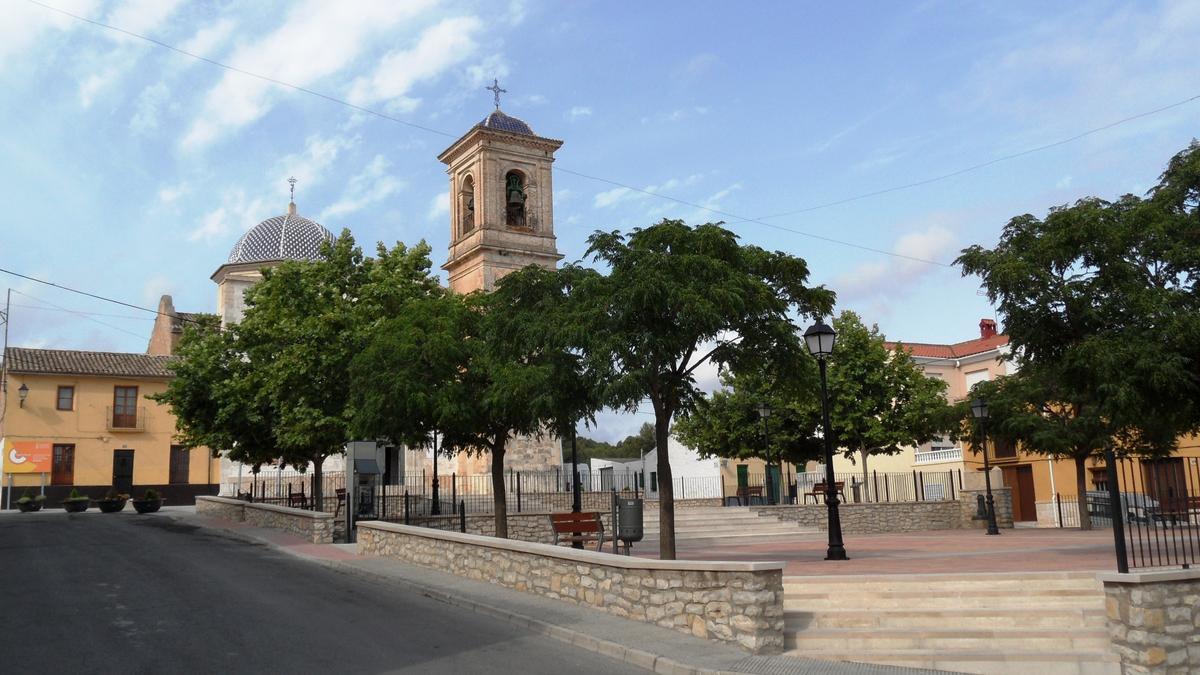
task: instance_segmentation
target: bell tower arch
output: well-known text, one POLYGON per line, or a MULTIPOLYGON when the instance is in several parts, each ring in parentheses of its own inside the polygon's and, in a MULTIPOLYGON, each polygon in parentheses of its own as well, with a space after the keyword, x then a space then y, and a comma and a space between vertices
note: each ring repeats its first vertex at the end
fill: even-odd
POLYGON ((497 280, 509 272, 533 264, 553 269, 563 256, 557 251, 553 217, 551 164, 562 141, 537 136, 525 122, 502 112, 497 104, 496 109, 439 155, 438 159, 446 164, 449 177, 451 234, 448 261, 441 267, 449 273, 449 289, 460 293, 494 289, 497 280))

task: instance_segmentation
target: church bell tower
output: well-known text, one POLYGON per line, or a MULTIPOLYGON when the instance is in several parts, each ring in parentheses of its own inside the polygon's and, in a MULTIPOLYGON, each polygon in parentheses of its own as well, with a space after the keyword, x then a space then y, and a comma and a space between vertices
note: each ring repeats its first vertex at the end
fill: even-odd
POLYGON ((442 268, 449 273, 449 289, 459 293, 494 289, 497 280, 508 272, 533 264, 552 269, 563 256, 557 251, 553 220, 551 163, 562 141, 537 136, 525 122, 502 112, 499 106, 499 94, 505 91, 493 82, 496 109, 439 155, 438 159, 447 165, 450 182, 450 237, 449 258, 442 268))

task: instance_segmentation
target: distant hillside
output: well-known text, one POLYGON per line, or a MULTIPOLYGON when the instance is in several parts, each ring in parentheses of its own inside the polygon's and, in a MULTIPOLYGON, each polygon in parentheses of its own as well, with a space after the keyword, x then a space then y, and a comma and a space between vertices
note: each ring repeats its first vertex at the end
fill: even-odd
MULTIPOLYGON (((593 457, 606 458, 630 458, 639 456, 654 449, 654 428, 653 424, 645 423, 637 434, 629 436, 615 444, 596 440, 581 436, 577 438, 578 458, 579 464, 587 464, 593 457)), ((571 460, 571 443, 569 438, 564 438, 562 442, 564 464, 569 464, 571 460)))

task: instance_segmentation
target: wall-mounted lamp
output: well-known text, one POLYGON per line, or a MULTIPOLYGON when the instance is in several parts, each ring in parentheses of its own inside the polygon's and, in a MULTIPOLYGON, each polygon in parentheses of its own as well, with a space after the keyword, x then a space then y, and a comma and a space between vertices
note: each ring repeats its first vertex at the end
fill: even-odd
POLYGON ((23 408, 24 404, 29 392, 29 388, 24 382, 18 390, 19 402, 19 407, 23 408))

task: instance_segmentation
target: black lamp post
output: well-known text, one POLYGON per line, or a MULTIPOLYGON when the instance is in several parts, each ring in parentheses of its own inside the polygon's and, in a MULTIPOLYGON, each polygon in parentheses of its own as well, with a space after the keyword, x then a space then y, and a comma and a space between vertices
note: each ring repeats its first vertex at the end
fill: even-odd
POLYGON ((771 414, 772 410, 769 404, 762 402, 757 405, 757 411, 763 423, 766 474, 765 479, 765 486, 768 495, 767 500, 768 504, 773 505, 778 503, 774 487, 774 479, 771 473, 772 460, 769 437, 768 420, 771 414))
POLYGON ((839 502, 833 466, 833 450, 827 387, 827 358, 832 354, 836 339, 836 331, 831 327, 819 321, 805 331, 804 338, 809 351, 818 360, 821 384, 826 483, 825 494, 828 511, 828 546, 826 560, 849 560, 843 543, 840 523, 839 502))
POLYGON ((577 454, 577 433, 575 429, 572 429, 571 449, 572 455, 572 476, 571 480, 573 496, 572 497, 572 512, 577 513, 581 512, 582 508, 581 497, 581 491, 579 483, 578 461, 577 454))
POLYGON ((989 415, 988 407, 985 401, 980 398, 975 398, 970 405, 972 414, 978 421, 980 427, 981 445, 983 454, 985 478, 986 496, 987 526, 986 535, 1000 535, 995 516, 994 501, 990 477, 990 467, 987 448, 987 437, 985 429, 985 425, 989 415))
POLYGON ((431 515, 436 516, 441 515, 439 491, 438 464, 438 436, 436 430, 433 434, 433 472, 431 488, 432 502, 430 512, 431 515))
POLYGON ((24 383, 18 388, 19 403, 19 407, 23 408, 24 404, 29 392, 28 386, 24 383))

